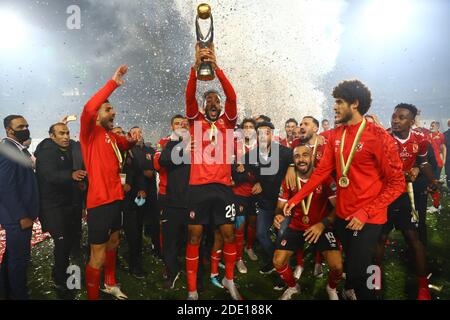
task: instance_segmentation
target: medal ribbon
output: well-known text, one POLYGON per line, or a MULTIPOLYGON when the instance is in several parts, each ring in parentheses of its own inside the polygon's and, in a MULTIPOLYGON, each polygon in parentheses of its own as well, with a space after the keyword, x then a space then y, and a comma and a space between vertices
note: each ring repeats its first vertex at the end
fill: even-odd
POLYGON ((347 130, 346 128, 344 131, 341 139, 340 152, 340 159, 342 175, 346 177, 350 168, 354 155, 356 151, 356 148, 359 142, 363 132, 366 126, 366 120, 364 116, 361 124, 358 130, 355 138, 353 142, 349 156, 347 160, 347 162, 345 162, 343 154, 345 138, 347 130))
POLYGON ((413 222, 418 222, 419 218, 417 213, 415 205, 414 196, 413 183, 411 182, 407 182, 407 190, 409 197, 412 209, 412 214, 413 222))
POLYGON ((313 166, 314 166, 316 158, 317 149, 318 143, 318 139, 317 137, 313 146, 313 152, 312 156, 313 166))
MULTIPOLYGON (((304 198, 301 202, 302 210, 305 216, 307 216, 308 215, 311 204, 312 198, 314 192, 311 192, 308 196, 306 204, 304 198)), ((297 178, 297 183, 299 192, 301 189, 301 182, 300 178, 296 172, 297 178)))
POLYGON ((114 151, 119 162, 120 170, 122 171, 124 163, 123 164, 123 159, 120 151, 117 145, 115 140, 111 140, 111 144, 114 151))
POLYGON ((213 137, 215 142, 216 139, 217 137, 217 131, 218 131, 217 127, 216 127, 214 122, 211 122, 210 135, 210 141, 213 141, 213 137))

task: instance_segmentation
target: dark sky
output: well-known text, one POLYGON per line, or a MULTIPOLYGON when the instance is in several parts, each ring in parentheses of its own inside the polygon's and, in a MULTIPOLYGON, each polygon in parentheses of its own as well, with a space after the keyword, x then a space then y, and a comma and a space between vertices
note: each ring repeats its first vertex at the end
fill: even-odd
MULTIPOLYGON (((118 112, 117 122, 126 128, 136 125, 144 126, 147 137, 153 140, 166 133, 170 116, 184 110, 184 90, 193 55, 194 38, 191 27, 171 0, 118 1, 74 0, 43 1, 1 0, 0 10, 11 9, 18 13, 30 28, 25 49, 16 53, 0 51, 0 119, 11 113, 24 114, 30 123, 33 137, 45 137, 48 126, 67 114, 79 114, 88 98, 111 76, 118 65, 125 62, 131 67, 126 84, 115 93, 112 101, 118 112), (68 30, 66 26, 66 8, 73 3, 81 7, 82 26, 80 30, 68 30)), ((364 25, 364 13, 369 1, 347 1, 338 15, 343 28, 339 40, 339 49, 334 67, 324 76, 311 82, 328 98, 322 116, 331 117, 331 89, 342 79, 359 78, 371 88, 374 100, 371 112, 378 114, 386 124, 397 102, 414 102, 423 112, 423 119, 437 118, 444 120, 450 114, 450 0, 410 0, 414 8, 404 32, 393 36, 389 34, 375 39, 368 35, 364 25)), ((396 23, 382 11, 372 13, 380 25, 389 30, 389 24, 396 23)), ((276 97, 279 93, 268 83, 266 91, 276 97)), ((72 132, 78 132, 78 124, 71 124, 72 132)), ((270 20, 266 26, 261 25, 262 30, 270 30, 270 20)), ((251 60, 253 52, 243 53, 251 60)), ((291 59, 290 64, 306 62, 291 59)), ((222 10, 229 2, 221 2, 222 10)), ((233 57, 226 57, 226 62, 233 61, 233 57)), ((232 68, 239 69, 239 60, 232 68)), ((256 1, 263 6, 268 1, 256 1)), ((277 34, 283 41, 283 32, 277 34)), ((288 74, 288 69, 278 71, 288 74)), ((249 67, 259 68, 257 63, 249 67)), ((226 19, 224 15, 215 20, 226 19)), ((290 107, 281 105, 284 110, 290 107)))

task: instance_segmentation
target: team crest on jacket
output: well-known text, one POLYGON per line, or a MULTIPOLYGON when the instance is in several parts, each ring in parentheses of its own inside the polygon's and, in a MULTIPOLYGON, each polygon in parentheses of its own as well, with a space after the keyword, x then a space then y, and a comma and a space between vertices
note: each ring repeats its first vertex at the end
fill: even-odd
POLYGON ((284 246, 282 247, 286 246, 287 242, 285 239, 283 240, 282 240, 280 244, 282 245, 280 246, 284 246))
POLYGON ((412 145, 413 149, 413 153, 418 153, 418 151, 419 147, 417 143, 415 143, 412 145))
POLYGON ((359 152, 362 150, 364 143, 360 143, 362 142, 358 143, 356 147, 356 151, 359 152))
POLYGON ((195 211, 190 211, 190 214, 189 215, 191 219, 194 219, 195 217, 195 211))
POLYGON ((316 189, 316 193, 319 194, 321 194, 323 189, 322 185, 319 185, 316 189))

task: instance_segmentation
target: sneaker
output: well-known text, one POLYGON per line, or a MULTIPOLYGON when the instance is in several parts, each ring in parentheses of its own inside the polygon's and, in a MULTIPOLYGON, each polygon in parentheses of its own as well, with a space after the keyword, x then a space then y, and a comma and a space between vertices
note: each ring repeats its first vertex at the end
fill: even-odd
POLYGON ((281 291, 285 289, 286 288, 286 284, 285 283, 281 278, 280 276, 277 276, 274 282, 274 286, 273 289, 277 291, 281 291))
POLYGON ((419 288, 417 299, 418 300, 432 300, 430 292, 428 288, 419 288))
POLYGON ((243 300, 243 299, 234 283, 234 281, 230 281, 225 278, 223 278, 222 283, 223 287, 228 290, 233 300, 243 300))
POLYGON ((296 287, 288 287, 283 293, 279 299, 280 300, 291 300, 293 295, 296 294, 298 294, 300 291, 300 287, 297 283, 295 286, 296 287))
POLYGON ((249 258, 253 261, 257 261, 258 259, 258 258, 253 249, 251 248, 247 249, 246 247, 245 250, 245 251, 249 258))
POLYGON ((347 290, 343 289, 342 294, 343 301, 344 300, 357 300, 357 298, 354 289, 349 289, 347 290))
POLYGON ((134 277, 138 279, 145 279, 148 274, 148 273, 143 270, 141 266, 136 266, 138 267, 130 267, 130 274, 134 277))
POLYGON ((242 274, 246 274, 248 271, 247 267, 245 265, 243 260, 241 259, 237 261, 236 266, 238 271, 242 274))
POLYGON ((299 280, 302 274, 304 269, 303 266, 299 265, 298 264, 295 268, 293 275, 296 280, 299 280))
POLYGON ((320 263, 316 263, 314 267, 314 276, 317 278, 321 278, 323 275, 323 271, 322 264, 320 263))
POLYGON ((219 276, 217 275, 211 275, 210 280, 213 285, 221 289, 223 289, 224 288, 222 284, 220 282, 219 276))
POLYGON ((123 293, 118 285, 113 286, 109 286, 105 284, 105 288, 102 288, 101 291, 105 293, 109 294, 115 297, 120 300, 125 300, 129 298, 123 293))
POLYGON ((167 289, 174 289, 176 281, 177 281, 180 275, 180 272, 179 272, 173 277, 169 277, 165 280, 164 284, 164 288, 167 289))
POLYGON ((271 263, 268 264, 262 267, 259 271, 261 274, 270 274, 275 271, 275 269, 271 263))
POLYGON ((198 300, 198 295, 197 291, 192 291, 194 292, 189 292, 188 295, 187 300, 198 300))
POLYGON ((339 300, 339 298, 336 288, 332 289, 327 283, 326 290, 328 294, 329 300, 339 300))

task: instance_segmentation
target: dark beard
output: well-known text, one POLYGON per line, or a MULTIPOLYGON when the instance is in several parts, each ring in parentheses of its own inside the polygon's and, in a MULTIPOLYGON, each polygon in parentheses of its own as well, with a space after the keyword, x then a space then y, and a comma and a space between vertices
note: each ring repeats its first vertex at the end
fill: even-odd
POLYGON ((350 112, 346 114, 342 119, 338 121, 336 119, 336 123, 338 124, 342 123, 346 123, 352 119, 352 113, 350 112))

